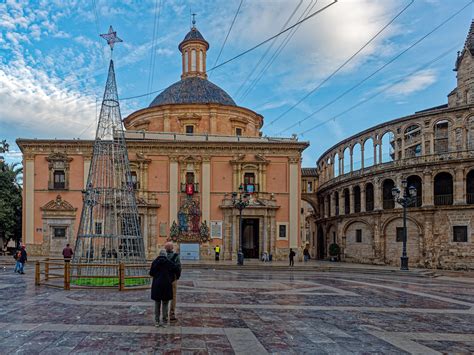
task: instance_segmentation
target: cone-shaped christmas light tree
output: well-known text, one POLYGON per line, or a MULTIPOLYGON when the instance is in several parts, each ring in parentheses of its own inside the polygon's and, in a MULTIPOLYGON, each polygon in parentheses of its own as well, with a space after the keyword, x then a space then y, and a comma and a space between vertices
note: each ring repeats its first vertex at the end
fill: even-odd
MULTIPOLYGON (((74 255, 72 263, 81 264, 87 264, 91 266, 73 268, 81 276, 116 276, 117 268, 109 265, 123 262, 129 264, 143 263, 146 261, 143 241, 140 230, 139 219, 122 122, 117 91, 113 61, 111 60, 97 128, 92 157, 86 188, 83 194, 83 206, 74 255)), ((112 49, 115 42, 121 41, 110 26, 109 33, 101 36, 107 40, 112 49)), ((126 274, 135 275, 146 274, 146 269, 134 268, 129 270, 126 274)))

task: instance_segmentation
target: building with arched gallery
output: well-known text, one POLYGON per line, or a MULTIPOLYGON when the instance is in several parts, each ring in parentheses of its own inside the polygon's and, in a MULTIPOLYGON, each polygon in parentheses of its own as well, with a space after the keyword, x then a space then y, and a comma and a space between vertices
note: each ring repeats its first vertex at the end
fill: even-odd
POLYGON ((365 130, 336 144, 325 152, 317 161, 317 169, 311 176, 317 179, 317 193, 309 194, 304 189, 308 187, 302 184, 302 198, 312 203, 314 210, 306 219, 313 232, 310 239, 313 254, 321 258, 327 257, 329 244, 337 242, 342 250, 341 258, 347 261, 399 265, 403 241, 402 207, 394 201, 391 190, 395 187, 401 188, 404 180, 417 191, 416 197, 408 210, 407 226, 408 230, 407 247, 410 265, 437 268, 474 268, 474 25, 473 21, 463 49, 458 54, 454 69, 457 75, 457 87, 448 94, 448 103, 417 112, 412 115, 396 119, 365 130))
MULTIPOLYGON (((290 247, 300 250, 300 205, 301 153, 309 145, 294 138, 270 138, 262 136, 263 117, 250 109, 238 106, 226 92, 208 80, 206 72, 206 56, 209 45, 194 25, 178 47, 181 53, 182 71, 181 79, 159 94, 148 107, 134 112, 124 119, 133 182, 137 198, 142 232, 148 257, 154 257, 167 240, 174 240, 178 245, 183 259, 211 259, 214 254, 213 248, 219 244, 223 259, 235 259, 240 246, 239 229, 239 212, 234 206, 232 194, 241 188, 249 197, 249 204, 242 212, 242 248, 246 258, 259 258, 263 253, 272 254, 274 260, 286 258, 290 247)), ((93 141, 88 140, 44 139, 18 139, 17 143, 23 154, 24 178, 23 240, 32 255, 58 255, 67 242, 74 245, 82 206, 82 195, 91 161, 93 141)), ((97 234, 102 230, 101 221, 95 221, 97 234)))

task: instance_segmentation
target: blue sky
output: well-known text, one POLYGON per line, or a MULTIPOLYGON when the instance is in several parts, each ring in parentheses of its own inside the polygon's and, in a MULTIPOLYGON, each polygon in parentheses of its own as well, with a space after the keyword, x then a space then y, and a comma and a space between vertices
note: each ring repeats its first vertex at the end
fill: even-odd
MULTIPOLYGON (((336 74, 302 102, 284 115, 280 116, 321 83, 412 1, 408 0, 340 0, 335 4, 298 27, 283 46, 285 35, 209 73, 211 80, 229 93, 239 106, 247 107, 262 114, 265 119, 263 134, 271 136, 289 136, 295 132, 301 140, 310 141, 311 145, 304 153, 303 166, 313 166, 321 153, 340 140, 371 126, 447 102, 447 95, 455 86, 454 63, 457 51, 461 50, 473 16, 472 0, 416 0, 388 27, 336 74), (331 105, 327 104, 377 70, 421 38, 467 4, 462 12, 365 82, 331 105), (377 97, 342 115, 340 113, 379 92, 377 97), (448 53, 431 65, 425 65, 444 53, 448 53), (329 122, 309 131, 315 124, 329 122), (296 123, 317 111, 302 123, 296 123)), ((107 72, 108 48, 98 34, 105 33, 111 24, 125 42, 116 46, 114 57, 120 98, 124 98, 162 89, 179 80, 181 72, 181 60, 177 46, 190 28, 190 12, 196 12, 197 27, 210 44, 207 66, 211 68, 215 62, 241 0, 199 1, 154 0, 144 1, 7 1, 0 1, 0 138, 13 143, 16 138, 92 138, 97 113, 107 72)), ((244 0, 218 62, 227 60, 293 24, 306 13, 311 13, 329 4, 332 0, 244 0)), ((123 116, 147 106, 154 99, 155 94, 121 102, 123 116)), ((12 152, 6 157, 9 161, 20 159, 18 148, 12 143, 12 152)))

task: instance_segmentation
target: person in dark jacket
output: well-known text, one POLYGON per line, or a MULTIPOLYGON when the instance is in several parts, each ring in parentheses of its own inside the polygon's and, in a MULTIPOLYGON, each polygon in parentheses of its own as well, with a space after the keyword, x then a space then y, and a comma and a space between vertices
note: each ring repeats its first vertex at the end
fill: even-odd
POLYGON ((71 247, 70 249, 70 244, 68 243, 65 248, 64 248, 62 252, 64 259, 65 262, 70 262, 71 259, 74 253, 72 249, 71 247))
POLYGON ((292 248, 290 248, 289 257, 289 266, 294 266, 294 256, 296 255, 294 251, 293 252, 292 248))
POLYGON ((167 254, 165 250, 161 250, 158 257, 153 262, 149 273, 153 278, 151 289, 151 297, 155 302, 155 324, 157 327, 161 326, 165 326, 165 324, 168 320, 168 308, 169 302, 173 297, 172 283, 174 279, 176 265, 167 258, 167 254), (160 311, 162 311, 162 322, 160 322, 160 311))
POLYGON ((19 272, 20 274, 24 274, 24 265, 27 261, 27 254, 25 245, 22 245, 21 248, 20 252, 20 256, 18 260, 20 263, 19 268, 19 272))

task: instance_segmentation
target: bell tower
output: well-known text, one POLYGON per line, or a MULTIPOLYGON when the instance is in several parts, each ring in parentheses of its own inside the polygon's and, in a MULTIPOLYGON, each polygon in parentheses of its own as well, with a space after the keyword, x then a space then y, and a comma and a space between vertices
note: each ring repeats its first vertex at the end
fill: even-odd
POLYGON ((185 37, 183 41, 179 45, 179 49, 182 54, 182 73, 181 78, 184 79, 190 77, 197 77, 207 79, 206 68, 206 53, 209 48, 209 44, 203 37, 195 26, 196 22, 194 18, 195 14, 193 14, 192 28, 185 37))

